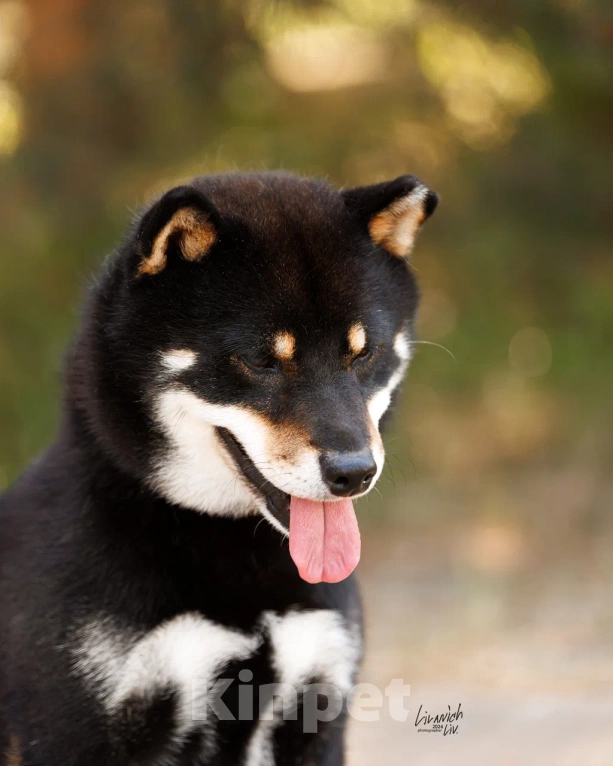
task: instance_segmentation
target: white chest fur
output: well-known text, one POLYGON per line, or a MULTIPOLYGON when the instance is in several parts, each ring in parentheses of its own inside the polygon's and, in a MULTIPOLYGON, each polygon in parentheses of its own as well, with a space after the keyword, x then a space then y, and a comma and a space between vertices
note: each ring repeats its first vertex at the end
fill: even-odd
MULTIPOLYGON (((357 629, 348 625, 339 613, 331 610, 295 611, 281 615, 266 611, 253 633, 244 633, 224 627, 191 612, 165 622, 146 634, 135 634, 121 629, 109 618, 102 618, 89 623, 79 630, 74 648, 75 671, 83 677, 111 716, 118 713, 127 700, 154 701, 155 695, 171 688, 177 696, 178 706, 172 749, 178 748, 189 735, 203 726, 215 682, 223 673, 223 668, 232 660, 247 660, 265 640, 270 641, 273 670, 271 682, 294 687, 298 691, 313 679, 334 685, 344 696, 351 688, 360 653, 360 641, 357 629)), ((270 741, 275 722, 272 716, 258 723, 249 747, 246 763, 250 766, 273 764, 270 741)), ((208 747, 214 747, 214 732, 207 722, 208 747)))
POLYGON ((298 692, 313 679, 333 686, 342 696, 346 696, 352 686, 361 650, 361 640, 357 626, 348 626, 339 613, 331 610, 314 610, 310 611, 293 611, 281 617, 273 613, 265 613, 264 620, 273 650, 273 661, 279 697, 264 711, 260 711, 260 718, 247 748, 244 766, 274 766, 272 739, 274 730, 282 721, 282 712, 291 708, 298 692))

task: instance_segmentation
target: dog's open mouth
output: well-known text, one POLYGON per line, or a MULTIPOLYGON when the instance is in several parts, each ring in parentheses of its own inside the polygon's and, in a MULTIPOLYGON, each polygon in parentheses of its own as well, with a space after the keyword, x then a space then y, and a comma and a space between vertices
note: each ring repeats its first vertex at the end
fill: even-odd
POLYGON ((229 430, 218 426, 217 430, 226 448, 242 473, 260 495, 264 496, 268 511, 290 535, 290 553, 302 578, 310 583, 325 582, 338 582, 346 578, 356 567, 360 557, 360 535, 352 501, 348 497, 332 502, 323 502, 292 496, 280 490, 263 476, 240 443, 229 430))
POLYGON ((268 510, 287 532, 289 531, 290 521, 290 495, 280 490, 264 477, 252 461, 243 447, 230 431, 222 427, 218 427, 217 430, 230 454, 243 474, 256 490, 260 494, 264 496, 268 510))

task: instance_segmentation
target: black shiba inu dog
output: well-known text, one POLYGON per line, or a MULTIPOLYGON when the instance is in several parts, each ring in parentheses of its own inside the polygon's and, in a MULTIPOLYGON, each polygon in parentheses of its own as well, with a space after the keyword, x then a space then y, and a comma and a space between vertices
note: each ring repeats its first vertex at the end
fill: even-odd
POLYGON ((435 209, 438 197, 414 176, 340 192, 321 182, 274 173, 202 177, 166 193, 140 216, 92 289, 68 363, 63 417, 54 443, 0 500, 0 752, 9 766, 185 765, 245 766, 342 765, 345 712, 307 732, 300 716, 318 682, 338 690, 342 700, 354 682, 361 652, 360 605, 352 573, 359 559, 360 539, 352 501, 374 487, 385 460, 379 428, 410 361, 417 286, 406 261, 419 226, 435 209), (247 690, 253 695, 254 715, 240 714, 247 690))

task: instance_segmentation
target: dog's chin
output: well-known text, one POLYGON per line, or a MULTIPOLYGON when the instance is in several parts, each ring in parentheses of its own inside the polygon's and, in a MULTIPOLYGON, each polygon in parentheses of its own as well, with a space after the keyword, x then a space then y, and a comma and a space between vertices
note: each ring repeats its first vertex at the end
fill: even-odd
POLYGON ((267 510, 284 529, 289 529, 290 513, 290 495, 278 488, 265 478, 252 461, 244 448, 229 430, 218 426, 217 431, 226 449, 243 475, 258 495, 264 498, 267 510))

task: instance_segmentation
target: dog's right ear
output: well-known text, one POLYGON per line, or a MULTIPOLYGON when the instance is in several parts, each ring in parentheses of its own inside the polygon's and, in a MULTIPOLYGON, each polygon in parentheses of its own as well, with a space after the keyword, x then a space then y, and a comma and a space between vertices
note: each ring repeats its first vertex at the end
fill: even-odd
POLYGON ((170 254, 178 250, 181 257, 188 261, 198 261, 206 255, 218 238, 218 218, 215 208, 201 192, 190 186, 179 186, 164 194, 144 215, 138 225, 136 236, 137 263, 136 270, 136 278, 159 274, 166 267, 170 254))
POLYGON ((412 250, 418 231, 423 223, 434 211, 438 203, 438 196, 419 179, 409 174, 388 182, 346 190, 342 194, 347 208, 356 219, 367 231, 372 241, 394 255, 403 258, 408 258, 412 250))

